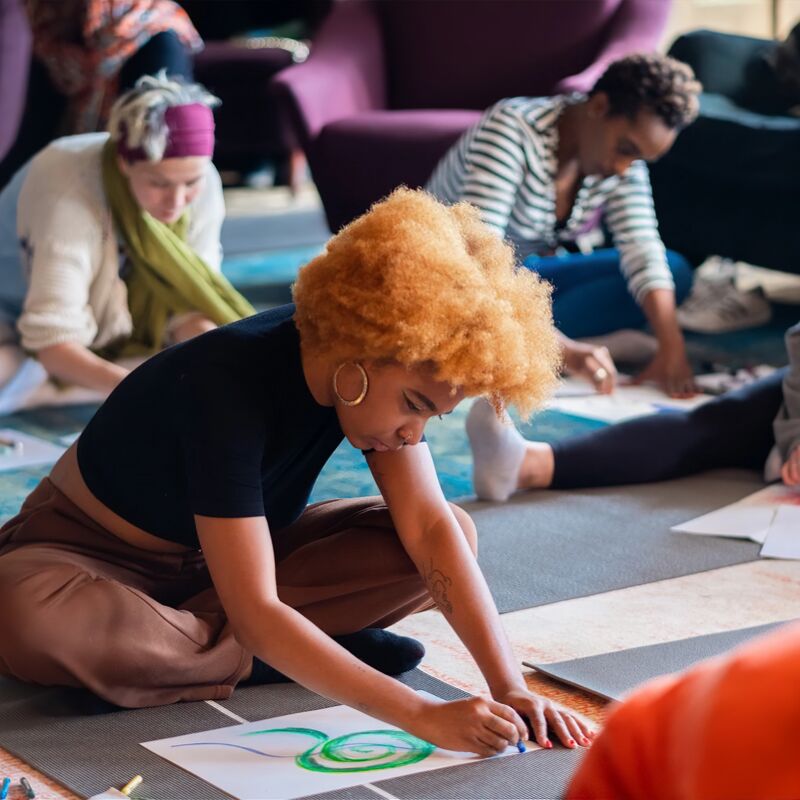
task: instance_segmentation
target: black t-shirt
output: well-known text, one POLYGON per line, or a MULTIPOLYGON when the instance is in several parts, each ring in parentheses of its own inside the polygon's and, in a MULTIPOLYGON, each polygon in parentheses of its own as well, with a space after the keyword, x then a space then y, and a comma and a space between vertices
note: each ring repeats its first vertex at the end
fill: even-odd
POLYGON ((343 438, 334 408, 320 406, 310 393, 302 370, 299 335, 293 320, 294 305, 286 305, 221 328, 157 354, 125 378, 94 416, 78 440, 78 461, 83 478, 94 495, 125 520, 156 536, 189 546, 199 545, 193 515, 229 518, 265 515, 273 532, 291 523, 302 513, 319 472, 343 438))

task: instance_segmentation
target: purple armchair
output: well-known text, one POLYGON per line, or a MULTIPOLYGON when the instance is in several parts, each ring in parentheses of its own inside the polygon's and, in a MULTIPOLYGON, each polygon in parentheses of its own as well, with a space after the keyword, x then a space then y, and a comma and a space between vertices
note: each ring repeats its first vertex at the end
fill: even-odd
POLYGON ((285 69, 271 83, 307 157, 332 230, 336 231, 398 185, 422 186, 445 151, 491 104, 504 97, 545 95, 590 88, 608 63, 630 52, 655 49, 671 5, 669 0, 476 0, 464 3, 451 0, 338 0, 317 36, 308 62, 285 69))
POLYGON ((4 158, 14 141, 22 114, 26 94, 28 69, 31 51, 31 36, 25 12, 20 0, 0 0, 0 162, 4 158))

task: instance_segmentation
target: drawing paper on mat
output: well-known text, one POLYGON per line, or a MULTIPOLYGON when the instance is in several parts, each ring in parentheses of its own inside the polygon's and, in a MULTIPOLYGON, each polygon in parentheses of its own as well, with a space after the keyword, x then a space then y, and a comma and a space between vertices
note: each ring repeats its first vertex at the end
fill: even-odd
POLYGON ((763 557, 799 560, 800 556, 800 505, 783 505, 777 509, 760 554, 763 557))
POLYGON ((5 428, 0 430, 0 471, 15 469, 22 469, 27 467, 53 463, 63 454, 64 448, 55 445, 43 439, 14 429, 5 428))
POLYGON ((689 399, 673 399, 666 396, 656 387, 625 384, 623 375, 620 382, 612 395, 597 394, 595 388, 581 379, 571 378, 564 379, 556 393, 547 406, 572 415, 613 423, 662 412, 690 410, 711 400, 711 396, 699 395, 689 399))
MULTIPOLYGON (((478 756, 440 749, 409 734, 346 706, 339 706, 143 743, 147 749, 241 800, 267 800, 271 798, 296 798, 475 761, 478 756)), ((519 754, 517 749, 509 747, 503 755, 519 754)))
MULTIPOLYGON (((787 508, 800 508, 800 490, 777 483, 771 485, 736 502, 671 528, 673 532, 748 539, 764 545, 779 510, 787 508)), ((776 547, 769 555, 779 557, 780 549, 776 547)))

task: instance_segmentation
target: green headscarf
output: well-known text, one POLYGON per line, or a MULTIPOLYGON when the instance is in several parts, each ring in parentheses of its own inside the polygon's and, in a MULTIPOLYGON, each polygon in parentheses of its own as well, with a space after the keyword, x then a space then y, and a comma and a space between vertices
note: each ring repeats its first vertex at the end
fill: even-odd
POLYGON ((255 309, 223 276, 212 270, 186 242, 189 218, 187 211, 174 223, 167 224, 156 219, 138 205, 132 194, 126 178, 119 169, 116 144, 110 140, 105 145, 102 156, 103 183, 116 228, 123 240, 132 268, 125 278, 133 327, 132 335, 119 354, 128 356, 154 353, 162 348, 168 320, 174 314, 197 310, 219 326, 254 314, 255 309))

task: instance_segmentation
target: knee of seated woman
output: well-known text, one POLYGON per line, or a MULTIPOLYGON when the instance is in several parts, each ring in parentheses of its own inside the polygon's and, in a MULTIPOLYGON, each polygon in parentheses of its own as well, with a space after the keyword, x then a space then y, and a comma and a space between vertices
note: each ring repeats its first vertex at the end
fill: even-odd
POLYGON ((6 555, 0 561, 0 608, 4 609, 0 617, 0 639, 5 656, 0 662, 14 663, 27 661, 39 654, 44 655, 60 646, 62 635, 72 636, 76 629, 60 611, 61 605, 55 596, 57 591, 40 592, 39 580, 40 574, 23 575, 12 557, 23 551, 17 551, 6 555))
POLYGON ((22 548, 0 558, 0 629, 0 640, 9 652, 15 651, 19 657, 35 658, 39 655, 50 657, 54 654, 65 655, 73 646, 81 649, 86 645, 82 635, 102 635, 102 631, 111 629, 119 623, 121 609, 127 604, 138 602, 131 591, 112 581, 100 579, 76 565, 68 563, 52 563, 48 553, 43 560, 40 553, 30 552, 35 548, 22 548), (119 596, 115 603, 115 588, 119 596))

